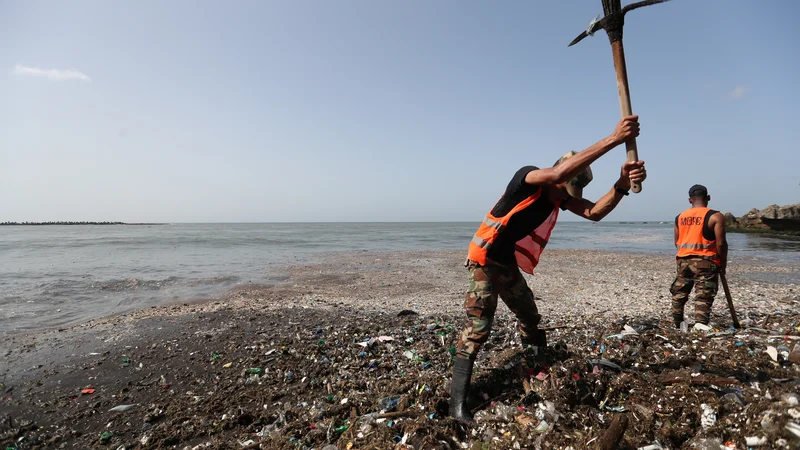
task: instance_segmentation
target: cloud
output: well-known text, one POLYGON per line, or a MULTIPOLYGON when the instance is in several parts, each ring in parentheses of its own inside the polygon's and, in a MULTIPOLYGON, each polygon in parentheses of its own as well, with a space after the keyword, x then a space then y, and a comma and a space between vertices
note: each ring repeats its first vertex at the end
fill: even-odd
POLYGON ((93 81, 87 75, 79 71, 72 69, 63 70, 55 69, 43 69, 17 64, 12 72, 16 75, 21 76, 41 77, 56 81, 65 81, 74 80, 90 82, 93 81))
POLYGON ((740 99, 744 97, 749 90, 749 88, 745 86, 739 85, 738 85, 730 92, 729 97, 735 99, 740 99))

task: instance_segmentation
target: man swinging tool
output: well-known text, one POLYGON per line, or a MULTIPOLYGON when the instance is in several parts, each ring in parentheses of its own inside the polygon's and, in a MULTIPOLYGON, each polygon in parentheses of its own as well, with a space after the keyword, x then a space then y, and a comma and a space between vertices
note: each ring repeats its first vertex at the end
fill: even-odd
POLYGON ((466 403, 474 361, 480 348, 488 339, 499 296, 519 320, 519 327, 523 346, 537 353, 546 343, 544 332, 538 329, 540 319, 533 295, 519 269, 532 274, 554 227, 560 210, 568 210, 581 217, 598 222, 612 211, 635 183, 641 183, 646 177, 644 162, 637 160, 624 163, 618 182, 595 203, 582 198, 582 190, 592 179, 590 164, 614 148, 639 135, 638 116, 627 116, 620 121, 613 133, 585 150, 566 154, 551 168, 523 167, 515 173, 502 196, 486 216, 469 245, 467 263, 470 277, 464 305, 468 319, 458 341, 453 373, 450 407, 450 415, 458 420, 471 421, 472 417, 466 403))

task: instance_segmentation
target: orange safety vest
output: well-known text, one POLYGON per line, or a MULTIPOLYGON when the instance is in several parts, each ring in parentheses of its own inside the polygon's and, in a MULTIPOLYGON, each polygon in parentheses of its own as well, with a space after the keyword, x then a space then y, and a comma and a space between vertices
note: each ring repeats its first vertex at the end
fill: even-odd
MULTIPOLYGON (((468 259, 482 265, 486 265, 488 251, 506 226, 513 215, 534 203, 541 196, 542 188, 537 193, 528 197, 513 208, 509 213, 502 217, 495 217, 489 211, 479 227, 469 246, 468 259)), ((539 257, 546 245, 557 220, 560 205, 556 203, 554 210, 546 220, 528 235, 518 241, 515 246, 515 256, 518 267, 527 273, 532 274, 539 261, 539 257)))
POLYGON ((709 240, 705 238, 703 231, 706 227, 706 218, 712 210, 709 208, 690 208, 682 213, 677 217, 676 222, 679 231, 677 245, 678 247, 677 258, 692 257, 700 257, 719 263, 720 261, 717 251, 716 240, 709 240))

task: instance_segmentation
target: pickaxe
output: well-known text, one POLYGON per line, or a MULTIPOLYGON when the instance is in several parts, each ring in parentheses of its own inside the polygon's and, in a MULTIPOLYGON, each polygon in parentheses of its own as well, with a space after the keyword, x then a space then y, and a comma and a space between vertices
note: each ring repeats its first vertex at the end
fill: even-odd
MULTIPOLYGON (((612 47, 613 57, 616 73, 620 104, 623 117, 632 115, 630 96, 624 52, 622 41, 623 36, 624 16, 629 11, 641 7, 665 2, 670 0, 647 0, 630 4, 621 9, 621 0, 602 0, 603 8, 605 16, 601 19, 592 21, 587 29, 583 32, 568 45, 571 46, 577 43, 587 36, 591 36, 601 28, 606 31, 612 47)), ((638 160, 638 154, 635 138, 631 138, 626 144, 627 158, 630 161, 638 160)), ((641 192, 641 183, 632 183, 631 190, 635 193, 641 192)))

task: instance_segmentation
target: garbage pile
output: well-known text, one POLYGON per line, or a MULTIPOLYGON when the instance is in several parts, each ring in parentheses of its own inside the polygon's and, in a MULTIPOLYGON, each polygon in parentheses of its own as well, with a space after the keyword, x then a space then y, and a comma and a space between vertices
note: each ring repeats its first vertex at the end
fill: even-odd
POLYGON ((800 316, 786 313, 746 318, 741 329, 687 326, 680 330, 660 318, 624 318, 611 323, 589 317, 577 323, 544 322, 549 344, 545 364, 534 365, 520 347, 514 317, 498 314, 491 337, 476 362, 470 401, 476 423, 470 427, 448 418, 449 383, 456 341, 464 320, 459 314, 421 315, 409 310, 366 316, 355 308, 273 310, 253 317, 252 312, 224 311, 190 319, 165 340, 151 341, 146 332, 120 351, 77 356, 74 369, 33 379, 14 386, 3 385, 0 442, 7 450, 46 448, 143 448, 342 449, 375 448, 400 449, 543 449, 624 448, 650 450, 688 448, 701 449, 793 448, 800 443, 800 345, 800 316))

